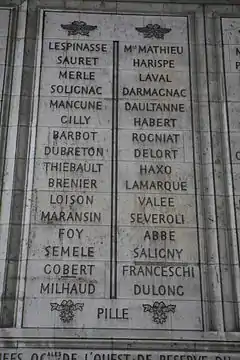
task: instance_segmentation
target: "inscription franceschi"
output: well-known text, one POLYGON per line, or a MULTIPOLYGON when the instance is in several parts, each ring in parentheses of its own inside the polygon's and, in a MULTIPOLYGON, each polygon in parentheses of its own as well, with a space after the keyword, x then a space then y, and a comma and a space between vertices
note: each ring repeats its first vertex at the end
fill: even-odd
POLYGON ((35 149, 32 159, 34 165, 32 207, 30 223, 25 304, 28 309, 24 314, 24 326, 59 327, 63 326, 78 327, 123 327, 141 328, 143 320, 145 329, 177 328, 201 329, 201 301, 195 201, 195 184, 192 131, 190 78, 187 18, 183 17, 130 16, 86 14, 79 17, 72 13, 45 12, 41 61, 41 67, 35 149), (181 316, 188 317, 186 325, 182 325, 179 320, 181 316), (117 33, 116 24, 127 31, 117 33), (44 318, 42 307, 50 309, 44 318), (58 29, 53 29, 50 23, 59 24, 58 29), (189 320, 189 308, 192 315, 189 320))

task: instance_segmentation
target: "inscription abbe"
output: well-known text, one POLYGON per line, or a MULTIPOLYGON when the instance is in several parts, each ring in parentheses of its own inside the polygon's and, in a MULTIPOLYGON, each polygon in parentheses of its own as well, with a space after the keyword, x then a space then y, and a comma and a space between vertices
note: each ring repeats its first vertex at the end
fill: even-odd
POLYGON ((45 12, 41 60, 42 66, 39 89, 38 117, 36 125, 37 133, 32 159, 33 173, 33 189, 25 301, 24 326, 69 327, 107 328, 111 327, 141 329, 144 321, 144 329, 201 329, 201 301, 195 196, 194 150, 192 130, 191 99, 187 18, 181 17, 161 16, 130 16, 84 14, 84 21, 77 21, 74 13, 45 12), (118 21, 126 31, 120 32, 115 31, 118 21))

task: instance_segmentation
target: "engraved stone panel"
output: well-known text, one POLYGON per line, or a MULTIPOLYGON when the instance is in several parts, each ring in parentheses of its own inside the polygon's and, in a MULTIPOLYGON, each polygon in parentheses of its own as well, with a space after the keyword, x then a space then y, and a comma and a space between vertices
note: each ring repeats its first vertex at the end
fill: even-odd
POLYGON ((186 16, 119 15, 48 11, 42 11, 38 46, 36 83, 31 138, 30 161, 24 235, 22 279, 26 278, 23 312, 23 326, 51 328, 106 328, 160 330, 202 330, 202 290, 201 286, 199 216, 196 209, 199 166, 195 167, 196 152, 194 138, 190 39, 188 20, 186 16))

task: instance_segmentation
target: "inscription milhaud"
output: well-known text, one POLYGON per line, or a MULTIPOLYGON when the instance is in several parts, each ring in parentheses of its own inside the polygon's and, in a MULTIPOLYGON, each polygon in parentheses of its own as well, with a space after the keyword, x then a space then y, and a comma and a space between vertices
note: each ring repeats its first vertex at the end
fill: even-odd
MULTIPOLYGON (((165 29, 148 24, 149 35, 142 38, 145 30, 135 31, 132 40, 102 41, 101 37, 91 41, 91 33, 84 38, 78 21, 67 24, 66 30, 72 34, 80 33, 80 38, 62 41, 49 39, 44 42, 40 98, 40 105, 44 105, 48 120, 43 113, 39 115, 38 134, 35 159, 44 185, 40 184, 35 171, 34 184, 37 194, 33 208, 33 228, 36 224, 35 237, 41 240, 41 262, 40 271, 27 286, 27 299, 38 295, 40 300, 49 300, 49 311, 58 311, 60 322, 70 323, 79 317, 86 319, 84 311, 90 300, 95 299, 91 309, 97 328, 99 319, 111 327, 111 321, 126 322, 130 320, 137 324, 138 319, 132 319, 131 309, 136 305, 121 305, 122 298, 135 302, 148 328, 165 323, 178 312, 178 300, 189 302, 199 319, 199 307, 195 307, 192 300, 200 301, 200 294, 194 189, 193 154, 186 153, 188 148, 192 149, 188 49, 187 44, 173 44, 165 42, 173 28, 163 35, 156 33, 165 29), (118 248, 118 237, 122 230, 125 235, 123 239, 124 253, 109 251, 114 242, 118 248), (189 244, 195 259, 189 261, 187 248, 189 244), (41 227, 47 229, 47 239, 41 239, 41 227), (107 306, 110 298, 115 299, 117 306, 107 306), (103 299, 107 302, 98 306, 97 299, 103 299), (106 82, 106 70, 110 77, 106 82), (155 39, 149 43, 150 35, 155 39), (113 268, 117 275, 112 276, 113 268)), ((28 265, 34 267, 34 255, 28 265)))

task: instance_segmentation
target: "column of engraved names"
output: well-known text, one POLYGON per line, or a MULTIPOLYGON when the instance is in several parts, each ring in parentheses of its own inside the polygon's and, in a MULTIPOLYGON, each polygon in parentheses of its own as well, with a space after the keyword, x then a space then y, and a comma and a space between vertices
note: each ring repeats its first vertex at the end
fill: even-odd
MULTIPOLYGON (((47 319, 38 319, 38 323, 49 323, 49 314, 52 305, 71 300, 75 304, 84 304, 77 309, 82 311, 84 316, 85 299, 102 298, 109 295, 109 284, 105 278, 105 268, 109 259, 109 250, 111 215, 111 77, 112 53, 111 44, 100 40, 91 40, 79 36, 71 37, 62 28, 61 39, 44 38, 43 44, 42 67, 40 90, 39 115, 37 130, 34 182, 34 197, 32 209, 31 242, 27 273, 26 301, 35 307, 31 298, 38 297, 39 308, 48 308, 47 319)), ((57 324, 68 323, 79 320, 74 312, 63 315, 54 313, 51 320, 58 318, 57 324)), ((25 314, 27 324, 31 323, 32 310, 25 314)))
POLYGON ((149 30, 147 18, 142 27, 136 26, 136 33, 134 39, 120 43, 120 96, 121 100, 119 126, 119 161, 118 180, 119 184, 118 217, 119 231, 118 244, 119 253, 118 260, 118 276, 119 282, 118 297, 133 299, 147 322, 147 327, 162 326, 177 328, 196 329, 201 328, 200 311, 200 285, 198 261, 197 229, 196 218, 193 152, 189 74, 189 61, 187 27, 186 18, 168 18, 164 19, 152 18, 148 20, 150 24, 158 24, 162 22, 168 26, 162 26, 161 31, 166 30, 166 35, 161 38, 153 36, 150 40, 143 37, 145 31, 149 30), (151 309, 147 305, 158 307, 161 300, 165 303, 160 306, 169 306, 169 315, 164 320, 146 313, 151 309), (178 322, 181 317, 189 320, 178 322))

